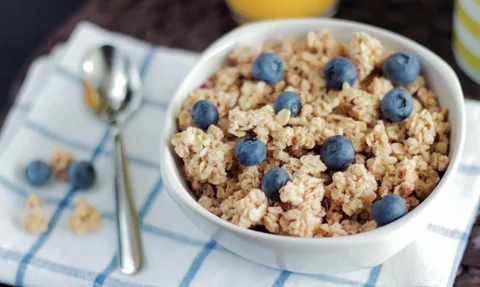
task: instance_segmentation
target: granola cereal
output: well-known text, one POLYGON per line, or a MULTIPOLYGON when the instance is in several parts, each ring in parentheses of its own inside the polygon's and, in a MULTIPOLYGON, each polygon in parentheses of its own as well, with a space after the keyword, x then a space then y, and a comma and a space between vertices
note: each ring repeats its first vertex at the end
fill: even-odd
POLYGON ((75 209, 70 220, 70 229, 75 233, 79 235, 84 235, 89 232, 97 230, 101 224, 102 216, 101 212, 92 207, 88 203, 84 198, 80 198, 78 201, 75 209))
POLYGON ((223 135, 223 131, 215 126, 210 126, 207 133, 202 130, 195 127, 189 127, 184 131, 178 134, 173 138, 172 143, 175 147, 176 153, 185 160, 185 171, 188 176, 195 179, 200 182, 208 182, 215 185, 221 184, 227 180, 227 176, 226 169, 231 165, 232 159, 232 147, 222 141, 223 135))
POLYGON ((46 215, 43 209, 44 204, 44 200, 35 194, 31 194, 27 199, 27 205, 28 209, 23 218, 23 226, 25 230, 31 233, 36 234, 40 234, 46 232, 48 229, 48 220, 46 215))
POLYGON ((388 195, 395 194, 403 198, 408 211, 414 210, 434 189, 448 166, 449 135, 451 126, 448 122, 448 110, 439 106, 435 93, 429 89, 427 79, 420 75, 404 87, 396 85, 383 74, 382 65, 392 52, 378 40, 363 32, 354 32, 349 43, 341 43, 328 31, 310 31, 305 37, 297 39, 285 38, 272 42, 233 49, 227 58, 227 63, 198 88, 189 93, 177 118, 179 131, 170 141, 178 156, 183 160, 185 175, 197 197, 198 203, 213 214, 238 226, 285 236, 308 237, 329 237, 350 235, 368 231, 378 227, 371 214, 372 204, 388 195), (347 137, 353 143, 354 159, 346 169, 329 170, 319 154, 319 149, 327 139, 336 135, 347 137), (392 122, 383 115, 381 104, 386 94, 396 88, 403 88, 413 96, 413 111, 404 121, 392 122), (340 90, 328 89, 323 69, 334 57, 345 57, 354 64, 357 74, 355 82, 344 82, 340 90), (255 60, 261 53, 274 53, 282 61, 284 68, 283 78, 274 83, 255 79, 252 71, 255 60), (267 154, 257 165, 245 166, 235 159, 235 146, 240 139, 247 136, 255 136, 266 146, 267 154), (211 124, 205 131, 195 126, 189 111, 198 100, 209 100, 218 110, 218 122, 211 124), (266 172, 273 167, 283 168, 289 175, 288 181, 279 190, 279 200, 267 196, 262 189, 266 172), (288 109, 277 111, 275 103, 280 93, 289 91, 297 94, 302 103, 299 115, 288 109))
POLYGON ((59 149, 57 149, 53 151, 53 152, 50 159, 50 163, 55 177, 63 180, 67 180, 67 173, 68 169, 75 159, 73 153, 67 150, 59 149))

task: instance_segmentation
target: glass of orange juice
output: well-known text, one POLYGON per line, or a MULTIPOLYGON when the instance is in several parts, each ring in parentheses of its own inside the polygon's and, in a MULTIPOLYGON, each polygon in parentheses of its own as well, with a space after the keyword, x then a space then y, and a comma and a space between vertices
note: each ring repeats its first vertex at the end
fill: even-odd
POLYGON ((287 18, 310 17, 322 16, 326 17, 331 16, 336 12, 339 0, 226 0, 227 5, 231 11, 235 20, 240 23, 270 19, 287 18))

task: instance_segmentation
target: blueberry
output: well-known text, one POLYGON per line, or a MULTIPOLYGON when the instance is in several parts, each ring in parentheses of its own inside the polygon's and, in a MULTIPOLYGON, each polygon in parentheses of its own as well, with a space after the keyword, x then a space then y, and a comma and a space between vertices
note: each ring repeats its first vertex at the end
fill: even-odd
POLYGON ((30 163, 26 166, 25 173, 26 179, 29 184, 33 186, 42 186, 48 183, 49 182, 52 175, 52 171, 50 166, 46 163, 43 161, 39 160, 35 160, 30 163))
POLYGON ((252 166, 256 165, 260 163, 265 159, 267 150, 265 144, 260 140, 256 137, 249 136, 241 139, 237 143, 235 147, 234 154, 237 161, 246 166, 252 166))
POLYGON ((190 111, 194 124, 199 128, 203 129, 207 129, 211 125, 215 125, 219 119, 219 115, 216 106, 210 102, 206 100, 198 100, 193 106, 190 111))
POLYGON ((275 167, 268 170, 265 174, 262 181, 262 188, 266 196, 273 201, 280 201, 280 197, 279 190, 290 180, 290 176, 284 169, 279 167, 275 167))
POLYGON ((413 110, 413 99, 412 95, 405 90, 400 88, 396 88, 388 92, 383 98, 381 102, 381 110, 383 115, 388 119, 394 122, 402 121, 410 116, 413 110))
POLYGON ((383 68, 383 72, 388 79, 395 84, 404 86, 414 81, 419 74, 420 70, 420 65, 418 61, 414 55, 408 53, 401 52, 390 55, 384 63, 383 68))
POLYGON ((375 202, 372 207, 372 215, 374 220, 381 226, 388 224, 398 219, 403 216, 407 213, 407 207, 405 202, 403 198, 398 195, 394 194, 390 194, 375 202))
POLYGON ((270 84, 274 84, 278 82, 283 78, 284 74, 284 66, 282 61, 276 54, 272 53, 263 53, 256 58, 253 64, 252 69, 252 75, 254 79, 264 81, 270 84))
POLYGON ((345 168, 349 166, 352 162, 354 158, 355 152, 352 142, 346 136, 337 135, 329 138, 325 141, 320 150, 320 155, 323 162, 329 170, 340 170, 345 168))
POLYGON ((302 107, 302 103, 300 98, 296 93, 292 92, 282 92, 278 97, 275 102, 275 112, 277 113, 284 109, 286 109, 290 110, 291 114, 291 116, 298 116, 300 112, 302 107))
POLYGON ((343 83, 346 82, 351 86, 355 83, 357 76, 357 71, 355 66, 349 59, 342 57, 336 57, 328 62, 324 69, 324 75, 328 89, 342 90, 343 83))
POLYGON ((79 161, 73 163, 68 170, 68 179, 74 188, 79 189, 87 189, 93 186, 94 182, 95 182, 96 176, 95 170, 91 163, 84 161, 79 161))

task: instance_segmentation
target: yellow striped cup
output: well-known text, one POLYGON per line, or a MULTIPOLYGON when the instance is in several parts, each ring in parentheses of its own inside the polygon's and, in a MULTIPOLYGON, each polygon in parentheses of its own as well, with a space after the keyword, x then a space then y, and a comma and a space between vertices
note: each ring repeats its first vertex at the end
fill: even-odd
POLYGON ((480 84, 480 0, 455 0, 455 10, 453 20, 453 51, 457 62, 462 69, 471 79, 480 84))

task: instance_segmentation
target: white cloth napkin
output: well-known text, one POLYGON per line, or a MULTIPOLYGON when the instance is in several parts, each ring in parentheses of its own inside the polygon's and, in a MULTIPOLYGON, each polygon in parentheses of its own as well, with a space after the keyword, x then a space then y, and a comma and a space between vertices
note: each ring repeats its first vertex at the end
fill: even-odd
POLYGON ((464 251, 475 215, 480 194, 480 152, 478 148, 480 132, 475 132, 480 120, 480 103, 467 101, 467 124, 469 128, 463 160, 453 189, 448 192, 448 200, 418 239, 389 261, 372 269, 336 275, 311 275, 297 274, 265 267, 236 256, 212 241, 192 224, 182 213, 163 189, 158 168, 158 147, 163 115, 176 86, 196 60, 198 55, 188 52, 151 46, 131 38, 108 32, 88 23, 82 23, 75 30, 68 42, 50 55, 35 62, 2 131, 0 160, 0 282, 23 286, 229 286, 451 286, 464 251), (141 69, 147 98, 140 110, 126 128, 124 136, 137 203, 141 218, 143 239, 147 264, 142 272, 134 276, 124 276, 115 269, 116 238, 114 220, 112 155, 106 127, 91 116, 83 106, 83 90, 80 79, 80 59, 88 49, 102 43, 112 43, 137 62, 141 69), (43 188, 34 189, 28 186, 23 177, 23 168, 33 158, 47 159, 55 148, 65 148, 74 152, 78 159, 92 160, 98 173, 98 182, 93 190, 79 192, 73 191, 66 183, 55 182, 43 188), (98 231, 84 236, 74 235, 68 228, 74 204, 79 196, 83 196, 95 207, 103 211, 103 223, 98 231), (21 222, 27 196, 33 192, 45 198, 50 231, 40 236, 30 234, 22 229, 21 222))

